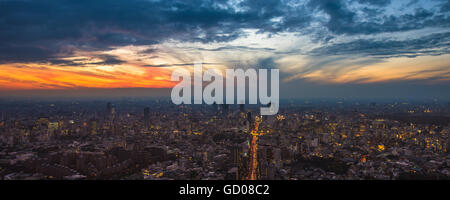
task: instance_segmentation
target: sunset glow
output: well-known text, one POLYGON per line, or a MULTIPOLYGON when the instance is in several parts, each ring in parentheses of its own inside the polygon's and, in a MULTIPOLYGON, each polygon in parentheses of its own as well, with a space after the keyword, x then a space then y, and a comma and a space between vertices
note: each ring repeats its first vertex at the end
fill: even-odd
MULTIPOLYGON (((261 4, 256 1, 222 1, 218 2, 200 1, 191 2, 177 1, 146 1, 136 0, 115 2, 72 2, 69 7, 62 2, 44 0, 40 2, 7 0, 3 2, 0 12, 5 14, 0 21, 0 91, 43 90, 64 90, 98 88, 108 89, 117 88, 170 88, 178 83, 170 81, 173 69, 182 68, 192 71, 193 63, 202 62, 204 69, 215 68, 223 71, 228 68, 276 68, 280 70, 280 89, 306 85, 305 90, 316 92, 316 87, 353 85, 368 86, 376 84, 398 85, 411 84, 434 87, 436 92, 444 89, 450 82, 450 64, 449 43, 450 39, 448 2, 439 0, 433 1, 369 1, 289 0, 283 3, 276 1, 261 4)), ((285 92, 292 95, 300 92, 285 92)), ((376 90, 373 95, 384 91, 376 90)))

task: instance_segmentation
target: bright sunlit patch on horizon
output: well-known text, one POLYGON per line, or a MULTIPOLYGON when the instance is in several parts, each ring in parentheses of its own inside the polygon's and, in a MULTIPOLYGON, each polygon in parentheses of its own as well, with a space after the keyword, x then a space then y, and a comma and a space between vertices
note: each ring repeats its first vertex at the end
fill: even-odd
MULTIPOLYGON (((371 83, 388 82, 417 80, 424 80, 424 83, 443 82, 450 81, 450 68, 448 65, 448 60, 450 60, 450 55, 443 55, 439 56, 426 56, 411 58, 402 57, 398 58, 391 58, 383 62, 364 65, 352 65, 352 63, 341 63, 341 66, 336 66, 336 63, 331 63, 318 69, 313 69, 306 72, 297 74, 284 79, 285 82, 293 81, 297 79, 302 79, 313 82, 327 84, 363 83, 364 84, 371 83)), ((302 69, 301 66, 296 69, 302 69)))

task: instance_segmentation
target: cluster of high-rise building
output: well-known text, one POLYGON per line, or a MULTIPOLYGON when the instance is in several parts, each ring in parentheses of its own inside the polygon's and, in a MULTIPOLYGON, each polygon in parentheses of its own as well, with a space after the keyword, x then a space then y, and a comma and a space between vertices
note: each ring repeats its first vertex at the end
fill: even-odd
POLYGON ((0 179, 149 179, 277 179, 291 180, 348 179, 450 179, 450 157, 448 153, 450 128, 450 107, 449 103, 429 102, 386 102, 376 103, 352 101, 282 101, 278 115, 259 116, 259 106, 241 105, 183 105, 177 106, 166 100, 138 100, 93 101, 0 101, 0 179))

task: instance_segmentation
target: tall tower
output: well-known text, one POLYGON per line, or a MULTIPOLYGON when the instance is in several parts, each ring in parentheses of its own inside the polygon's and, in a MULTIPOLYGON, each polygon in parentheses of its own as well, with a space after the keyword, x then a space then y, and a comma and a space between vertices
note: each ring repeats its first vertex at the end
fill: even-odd
POLYGON ((150 109, 149 107, 145 107, 144 110, 144 123, 145 127, 149 127, 150 123, 150 109))
POLYGON ((110 102, 108 102, 106 108, 106 116, 110 116, 112 112, 112 103, 110 102))
POLYGON ((105 119, 106 117, 106 119, 114 121, 116 111, 114 105, 112 103, 108 102, 106 108, 107 106, 106 111, 105 119))
POLYGON ((251 112, 248 112, 247 115, 247 119, 248 123, 252 124, 253 123, 252 116, 251 112))

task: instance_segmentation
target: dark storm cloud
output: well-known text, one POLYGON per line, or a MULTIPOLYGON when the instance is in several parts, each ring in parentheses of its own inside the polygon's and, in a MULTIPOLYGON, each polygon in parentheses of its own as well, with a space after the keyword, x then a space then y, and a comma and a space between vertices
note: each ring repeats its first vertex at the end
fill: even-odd
POLYGON ((94 57, 90 58, 76 59, 72 60, 56 59, 49 59, 41 62, 48 63, 53 65, 66 66, 75 66, 79 67, 80 66, 85 66, 87 62, 90 65, 116 65, 124 63, 125 62, 119 59, 115 56, 109 55, 97 55, 94 57), (96 62, 92 62, 92 59, 95 59, 93 58, 100 59, 103 61, 96 62))
MULTIPOLYGON (((179 63, 177 64, 167 64, 151 65, 144 65, 144 67, 172 67, 183 66, 181 67, 186 66, 192 66, 192 67, 196 64, 194 63, 179 63)), ((220 63, 200 63, 203 65, 220 65, 220 63)))
MULTIPOLYGON (((350 9, 348 5, 348 1, 340 0, 315 0, 309 2, 308 6, 316 11, 325 13, 329 16, 329 20, 324 23, 328 30, 336 34, 345 34, 349 35, 360 34, 374 34, 378 33, 402 31, 420 29, 428 27, 449 27, 450 23, 449 15, 444 14, 436 14, 432 11, 421 8, 414 9, 410 12, 401 15, 385 14, 384 15, 383 8, 370 8, 364 7, 360 9, 366 14, 362 17, 357 15, 357 10, 350 9)), ((388 5, 390 1, 379 1, 359 0, 358 2, 382 7, 388 5)))
POLYGON ((260 68, 267 69, 273 69, 278 68, 278 65, 276 63, 274 58, 272 57, 267 57, 269 58, 264 58, 260 59, 257 61, 257 65, 256 66, 260 68))
POLYGON ((241 68, 249 68, 268 69, 274 69, 279 68, 279 66, 276 62, 277 57, 260 57, 252 60, 248 60, 244 62, 242 61, 235 61, 233 64, 234 67, 241 68))
POLYGON ((214 42, 224 42, 233 40, 243 35, 242 28, 256 28, 263 32, 273 32, 304 27, 308 22, 301 12, 289 14, 285 22, 276 24, 269 19, 281 16, 292 11, 300 11, 296 9, 289 9, 279 1, 272 0, 264 1, 245 1, 240 6, 246 11, 238 12, 223 1, 202 0, 180 1, 120 0, 115 1, 99 0, 50 0, 30 1, 6 0, 0 2, 0 62, 14 62, 21 61, 30 62, 43 59, 56 59, 71 54, 70 49, 93 50, 107 50, 114 46, 135 45, 149 45, 159 43, 168 39, 173 39, 185 41, 214 42))
POLYGON ((352 42, 335 44, 317 48, 311 51, 310 54, 323 56, 328 55, 355 55, 359 54, 368 56, 385 57, 398 57, 400 56, 413 57, 425 55, 441 55, 450 53, 450 31, 445 33, 439 33, 433 34, 416 39, 406 40, 403 41, 389 40, 362 39, 353 41, 352 42))
POLYGON ((443 3, 440 9, 440 12, 444 13, 449 12, 450 12, 450 1, 445 1, 447 2, 443 3))
POLYGON ((228 46, 224 46, 216 48, 211 49, 201 48, 196 48, 197 50, 208 51, 217 51, 234 50, 241 50, 258 51, 274 51, 277 49, 271 48, 258 48, 243 46, 234 46, 226 45, 228 46))
MULTIPOLYGON (((392 4, 389 0, 316 0, 310 1, 282 0, 244 0, 234 4, 230 1, 196 0, 187 1, 183 0, 43 0, 36 1, 27 0, 1 0, 0 5, 0 63, 17 62, 64 62, 60 59, 69 56, 78 50, 90 51, 109 50, 117 46, 134 45, 154 45, 171 39, 183 41, 208 43, 213 42, 227 42, 245 36, 243 29, 256 29, 260 33, 276 34, 282 32, 293 32, 303 35, 310 35, 314 38, 320 38, 320 41, 327 42, 340 35, 372 34, 419 29, 429 27, 449 27, 448 2, 441 1, 439 11, 416 9, 401 15, 385 14, 384 9, 392 4), (356 2, 362 5, 359 9, 365 14, 361 17, 357 10, 348 6, 356 2), (311 26, 312 22, 321 24, 324 28, 311 26), (327 18, 321 18, 318 13, 326 14, 327 18)), ((113 59, 112 64, 121 62, 113 59)), ((75 63, 64 63, 70 65, 75 63)))
POLYGON ((367 4, 379 6, 385 6, 389 4, 390 2, 391 4, 391 0, 355 0, 358 2, 362 4, 367 4))

